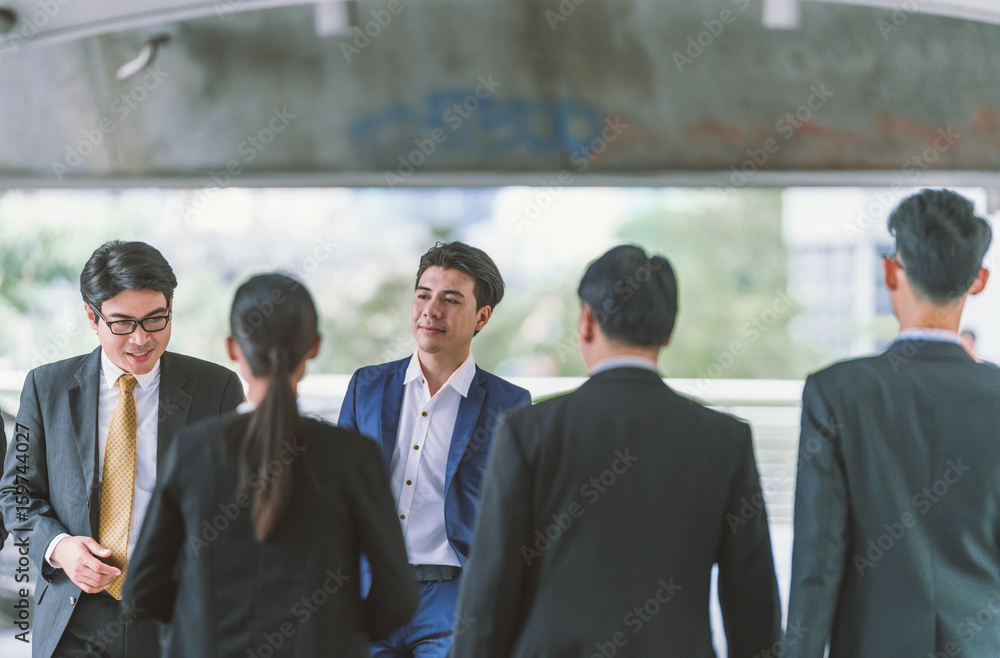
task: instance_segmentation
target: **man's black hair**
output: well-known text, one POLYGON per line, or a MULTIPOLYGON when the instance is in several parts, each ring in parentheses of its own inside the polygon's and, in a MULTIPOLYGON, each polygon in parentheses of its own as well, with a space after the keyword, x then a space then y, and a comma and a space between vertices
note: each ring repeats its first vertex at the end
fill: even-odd
POLYGON ((888 221, 888 227, 896 242, 896 252, 902 267, 913 286, 936 304, 950 302, 965 295, 977 277, 992 236, 990 225, 986 220, 975 215, 973 202, 952 191, 926 189, 903 200, 891 214, 888 221))
POLYGON ((159 251, 146 243, 115 240, 104 243, 94 252, 83 268, 80 279, 80 289, 83 300, 100 310, 103 302, 126 290, 155 290, 162 293, 169 304, 177 284, 173 270, 159 251))
POLYGON ((677 281, 669 261, 661 256, 648 256, 641 248, 631 245, 621 245, 610 250, 589 266, 580 283, 578 293, 582 303, 589 307, 601 329, 607 337, 625 344, 647 347, 660 346, 668 340, 673 330, 678 309, 677 281))
POLYGON ((416 277, 415 287, 419 284, 421 276, 429 267, 436 266, 446 269, 455 269, 470 275, 474 281, 473 293, 476 299, 476 310, 488 305, 494 310, 503 298, 505 286, 499 270, 488 254, 482 250, 458 241, 448 243, 438 242, 421 257, 416 277))

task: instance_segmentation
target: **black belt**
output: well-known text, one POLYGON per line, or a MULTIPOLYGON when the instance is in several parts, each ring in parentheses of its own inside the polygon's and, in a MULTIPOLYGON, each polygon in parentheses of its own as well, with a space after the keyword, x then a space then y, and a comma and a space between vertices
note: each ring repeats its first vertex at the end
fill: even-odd
POLYGON ((411 565, 416 582, 436 582, 451 581, 457 579, 461 573, 461 568, 449 565, 411 565))

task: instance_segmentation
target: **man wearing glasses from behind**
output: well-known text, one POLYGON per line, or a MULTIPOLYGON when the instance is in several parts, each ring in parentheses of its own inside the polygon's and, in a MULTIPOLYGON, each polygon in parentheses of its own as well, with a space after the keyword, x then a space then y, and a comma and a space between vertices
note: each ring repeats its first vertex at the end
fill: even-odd
POLYGON ((16 423, 16 439, 27 444, 26 450, 14 444, 5 461, 0 488, 0 509, 14 540, 25 546, 42 575, 35 588, 36 605, 31 638, 33 658, 95 656, 106 658, 159 656, 159 623, 136 620, 119 599, 129 560, 156 480, 157 466, 175 432, 189 423, 230 411, 244 400, 242 385, 234 372, 215 364, 165 351, 171 334, 173 292, 177 282, 172 269, 159 251, 143 242, 110 241, 98 248, 84 266, 80 281, 85 313, 101 344, 94 352, 38 367, 28 373, 23 386, 16 423))

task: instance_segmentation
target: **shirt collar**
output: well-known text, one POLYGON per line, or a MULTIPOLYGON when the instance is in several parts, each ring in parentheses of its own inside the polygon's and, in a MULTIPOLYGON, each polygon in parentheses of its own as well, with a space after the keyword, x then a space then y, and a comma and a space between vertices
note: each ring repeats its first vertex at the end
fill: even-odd
MULTIPOLYGON (((463 397, 467 397, 468 392, 475 375, 476 365, 471 352, 463 363, 451 376, 440 389, 451 387, 463 397)), ((418 379, 425 383, 421 366, 416 353, 411 356, 404 378, 404 386, 418 379)))
POLYGON ((941 342, 961 344, 958 334, 951 331, 938 329, 916 328, 901 331, 894 341, 909 340, 928 342, 941 342))
POLYGON ((658 374, 657 364, 653 361, 643 357, 630 355, 608 357, 597 362, 591 370, 590 374, 594 375, 607 370, 626 367, 638 368, 648 370, 658 374))
MULTIPOLYGON (((102 348, 101 353, 102 372, 106 385, 109 389, 117 387, 117 382, 120 376, 126 373, 112 362, 102 348)), ((160 360, 158 359, 149 373, 137 375, 133 375, 137 381, 139 387, 144 391, 158 384, 160 372, 160 360)))

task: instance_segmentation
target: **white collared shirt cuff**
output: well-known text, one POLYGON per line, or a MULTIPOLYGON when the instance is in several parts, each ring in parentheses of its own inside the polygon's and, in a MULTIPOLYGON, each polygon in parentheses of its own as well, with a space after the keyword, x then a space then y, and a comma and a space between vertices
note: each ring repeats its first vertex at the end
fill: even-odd
POLYGON ((44 556, 46 562, 52 567, 58 569, 62 567, 53 563, 51 557, 57 544, 63 539, 70 536, 68 533, 60 533, 53 538, 46 549, 44 556))

